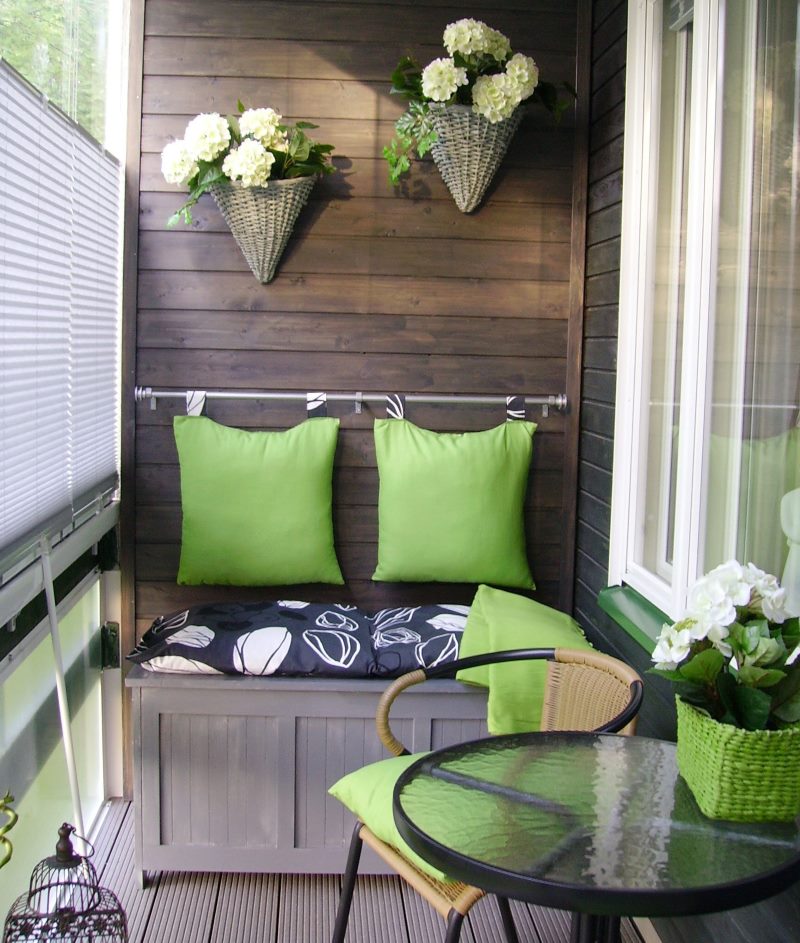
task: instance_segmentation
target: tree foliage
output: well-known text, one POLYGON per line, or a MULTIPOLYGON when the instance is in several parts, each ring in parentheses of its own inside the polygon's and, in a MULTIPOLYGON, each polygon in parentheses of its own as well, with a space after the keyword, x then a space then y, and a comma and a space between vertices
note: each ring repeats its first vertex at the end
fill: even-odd
POLYGON ((0 55, 48 98, 101 142, 104 138, 108 20, 109 0, 0 0, 0 55))

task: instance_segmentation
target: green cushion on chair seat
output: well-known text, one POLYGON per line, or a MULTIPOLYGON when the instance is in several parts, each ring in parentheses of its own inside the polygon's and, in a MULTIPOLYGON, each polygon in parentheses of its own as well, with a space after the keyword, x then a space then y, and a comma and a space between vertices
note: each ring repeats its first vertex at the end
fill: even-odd
POLYGON ((392 804, 393 790, 396 782, 401 773, 424 754, 419 753, 385 759, 368 765, 344 776, 330 787, 329 792, 355 814, 378 838, 397 849, 405 857, 421 870, 440 881, 451 880, 414 852, 401 837, 394 822, 392 804))

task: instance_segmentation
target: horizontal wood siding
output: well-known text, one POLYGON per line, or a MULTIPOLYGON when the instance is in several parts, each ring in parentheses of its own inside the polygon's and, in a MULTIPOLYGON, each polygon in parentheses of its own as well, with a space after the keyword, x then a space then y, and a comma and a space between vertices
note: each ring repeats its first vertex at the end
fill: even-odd
MULTIPOLYGON (((627 0, 594 0, 586 282, 580 447, 575 601, 575 615, 596 645, 634 665, 644 674, 650 665, 649 655, 597 606, 597 593, 607 585, 618 323, 627 0)), ((771 900, 725 914, 652 921, 664 943, 782 943, 800 937, 800 885, 771 900)), ((674 739, 675 713, 671 686, 645 674, 646 693, 638 733, 674 739)))
MULTIPOLYGON (((391 190, 381 152, 404 105, 389 93, 389 75, 401 55, 411 53, 424 64, 442 53, 441 36, 446 24, 464 15, 482 19, 509 35, 514 50, 533 54, 548 80, 575 80, 576 2, 507 0, 457 6, 408 0, 400 2, 147 0, 143 61, 135 384, 156 388, 430 392, 435 393, 547 394, 567 391, 574 124, 570 114, 557 126, 541 108, 530 110, 481 208, 468 216, 459 212, 430 160, 418 162, 402 188, 391 190), (166 219, 182 201, 182 191, 162 180, 159 151, 199 112, 234 113, 238 98, 250 107, 273 106, 290 121, 305 119, 320 125, 312 136, 335 145, 336 174, 318 183, 295 228, 273 283, 262 285, 253 277, 211 198, 200 200, 191 227, 165 228, 166 219)), ((136 449, 133 524, 136 551, 135 614, 125 631, 128 644, 160 613, 203 599, 284 595, 285 590, 176 586, 180 545, 179 469, 170 424, 180 405, 163 400, 153 412, 146 401, 136 406, 136 449)), ((400 586, 375 584, 378 483, 371 429, 376 414, 331 404, 330 413, 342 418, 335 476, 336 544, 347 587, 304 586, 301 593, 322 601, 349 598, 368 608, 386 602, 471 599, 475 586, 400 586)), ((529 412, 539 424, 525 514, 537 599, 558 605, 572 589, 572 558, 562 563, 562 550, 574 537, 561 526, 574 510, 575 495, 563 496, 564 473, 578 449, 562 415, 529 412)), ((206 414, 223 423, 250 429, 284 429, 304 419, 303 404, 211 402, 206 414)), ((498 408, 412 406, 407 413, 413 422, 436 430, 466 431, 490 428, 506 418, 498 408)))

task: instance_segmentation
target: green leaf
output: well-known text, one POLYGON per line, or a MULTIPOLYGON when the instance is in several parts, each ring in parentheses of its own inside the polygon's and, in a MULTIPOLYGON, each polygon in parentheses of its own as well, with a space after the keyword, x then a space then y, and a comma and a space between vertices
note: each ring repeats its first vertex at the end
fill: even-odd
POLYGON ((780 633, 784 643, 789 651, 793 650, 800 642, 800 619, 795 616, 782 624, 779 628, 780 633))
POLYGON ((746 657, 746 665, 768 666, 783 659, 786 653, 786 649, 781 639, 765 638, 759 638, 754 650, 746 657))
POLYGON ((237 107, 239 114, 242 114, 246 109, 244 105, 240 99, 237 99, 237 107))
POLYGON ((746 665, 740 667, 736 673, 739 680, 742 685, 754 688, 762 688, 771 687, 782 681, 786 673, 778 669, 773 669, 765 668, 754 665, 746 665))
POLYGON ((198 179, 198 188, 206 189, 215 183, 227 179, 221 169, 213 164, 209 164, 202 167, 198 179))
POLYGON ((795 668, 790 668, 783 679, 772 689, 772 711, 775 716, 788 723, 800 722, 800 671, 795 668))
POLYGON ((421 68, 412 57, 406 56, 401 58, 397 66, 391 75, 392 88, 391 93, 405 96, 411 98, 422 99, 421 80, 421 68))
POLYGON ((661 669, 655 667, 647 669, 647 673, 659 676, 676 683, 683 682, 687 680, 680 672, 679 670, 661 669))
POLYGON ((769 721, 772 699, 765 691, 739 684, 731 674, 724 673, 719 676, 717 683, 717 689, 722 699, 726 712, 733 719, 728 722, 748 730, 765 729, 769 721))
POLYGON ((699 684, 706 684, 714 682, 725 664, 725 659, 721 652, 714 648, 710 648, 697 654, 679 668, 679 673, 684 679, 699 684))
POLYGON ((798 693, 776 705, 773 700, 772 714, 787 724, 791 724, 800 722, 800 691, 798 693))
POLYGON ((736 716, 743 729, 752 730, 766 729, 769 718, 771 705, 771 699, 768 694, 758 689, 741 685, 737 685, 735 689, 736 716))
POLYGON ((313 123, 306 121, 296 121, 295 127, 299 129, 314 129, 320 127, 313 123))
POLYGON ((311 144, 304 136, 303 139, 298 141, 294 153, 295 160, 298 162, 302 162, 307 160, 311 152, 311 144))

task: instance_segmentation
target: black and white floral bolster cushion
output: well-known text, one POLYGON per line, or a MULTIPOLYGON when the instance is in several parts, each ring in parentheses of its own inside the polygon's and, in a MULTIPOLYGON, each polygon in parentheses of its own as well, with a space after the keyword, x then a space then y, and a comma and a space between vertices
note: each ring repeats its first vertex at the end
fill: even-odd
POLYGON ((292 600, 264 603, 225 603, 200 605, 157 618, 127 658, 150 671, 260 675, 351 677, 393 677, 422 666, 429 667, 457 659, 469 606, 444 604, 389 608, 368 614, 349 604, 325 605, 292 600))

